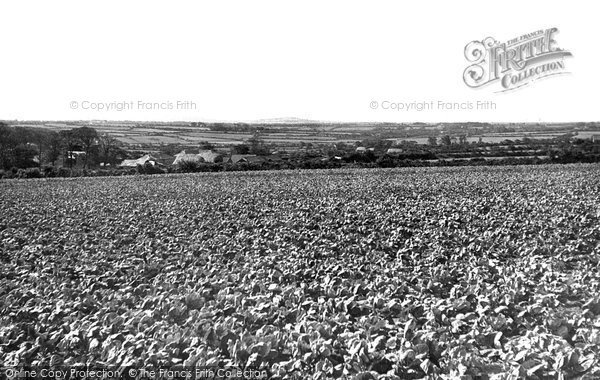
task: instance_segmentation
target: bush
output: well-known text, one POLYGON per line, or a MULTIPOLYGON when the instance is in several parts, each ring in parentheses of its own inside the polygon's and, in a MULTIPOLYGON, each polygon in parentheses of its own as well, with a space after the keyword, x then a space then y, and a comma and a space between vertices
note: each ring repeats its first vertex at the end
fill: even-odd
POLYGON ((384 154, 378 158, 376 162, 379 167, 386 168, 391 168, 396 166, 396 160, 392 157, 386 154, 384 154))
POLYGON ((71 170, 68 169, 64 167, 60 167, 57 172, 56 175, 58 177, 70 177, 71 175, 71 170))
POLYGON ((48 178, 52 178, 57 176, 57 174, 56 169, 52 166, 47 166, 43 167, 43 173, 44 177, 48 178))
POLYGON ((181 172, 197 172, 199 169, 199 163, 195 161, 189 161, 185 160, 187 161, 183 161, 178 164, 178 171, 181 172))
POLYGON ((41 178, 43 177, 42 173, 39 168, 35 167, 33 168, 29 168, 25 169, 25 178, 41 178))
POLYGON ((99 176, 103 176, 101 177, 108 176, 117 175, 117 172, 113 170, 99 169, 101 170, 96 171, 96 175, 99 176))
POLYGON ((144 165, 138 165, 136 169, 137 173, 140 174, 161 174, 165 172, 160 168, 154 165, 148 163, 144 165))
POLYGON ((18 169, 16 176, 18 178, 41 178, 42 174, 39 168, 36 167, 34 168, 18 169))
POLYGON ((3 173, 2 178, 9 179, 13 178, 17 178, 18 169, 14 167, 9 170, 3 171, 3 173))
POLYGON ((146 166, 146 174, 164 174, 165 172, 164 170, 157 166, 149 165, 150 166, 146 166))

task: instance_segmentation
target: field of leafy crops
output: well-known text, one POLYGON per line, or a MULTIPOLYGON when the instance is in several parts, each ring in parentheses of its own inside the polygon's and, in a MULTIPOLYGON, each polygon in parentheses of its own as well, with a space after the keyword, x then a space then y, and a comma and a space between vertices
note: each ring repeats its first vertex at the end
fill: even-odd
POLYGON ((600 165, 571 165, 559 166, 230 173, 0 181, 0 366, 38 365, 177 366, 232 366, 267 369, 271 377, 389 379, 422 378, 592 378, 600 376, 600 165))

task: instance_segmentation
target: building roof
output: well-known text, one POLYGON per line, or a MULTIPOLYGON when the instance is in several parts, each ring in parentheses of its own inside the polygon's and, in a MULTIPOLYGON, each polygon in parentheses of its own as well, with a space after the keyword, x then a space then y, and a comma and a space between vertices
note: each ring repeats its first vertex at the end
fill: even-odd
POLYGON ((214 152, 211 150, 203 150, 198 153, 198 156, 202 158, 205 162, 215 162, 216 158, 222 156, 218 153, 214 152))
POLYGON ((190 153, 186 153, 184 149, 183 151, 175 155, 175 158, 172 164, 173 165, 177 165, 183 162, 196 162, 200 161, 200 157, 196 154, 190 153))
POLYGON ((244 161, 248 162, 248 158, 251 157, 258 157, 255 155, 245 155, 235 154, 230 156, 229 162, 236 163, 240 161, 244 161))
POLYGON ((124 167, 137 167, 137 163, 135 162, 138 160, 132 159, 124 159, 119 166, 124 167))
POLYGON ((396 154, 403 153, 403 149, 397 148, 390 148, 385 152, 388 154, 396 154))
POLYGON ((216 158, 220 156, 220 154, 209 150, 201 150, 196 154, 192 153, 188 153, 184 150, 176 155, 175 154, 175 159, 173 162, 173 166, 185 161, 192 162, 215 162, 216 158))
POLYGON ((245 161, 249 163, 261 163, 265 161, 264 157, 256 156, 248 156, 250 157, 245 157, 241 160, 244 161, 245 161))
POLYGON ((148 162, 155 166, 157 160, 153 157, 149 155, 145 155, 137 159, 127 159, 122 162, 119 166, 126 167, 136 167, 139 165, 144 165, 148 162))
POLYGON ((78 151, 72 150, 74 151, 68 151, 68 155, 72 157, 73 156, 85 155, 87 153, 84 151, 78 151))

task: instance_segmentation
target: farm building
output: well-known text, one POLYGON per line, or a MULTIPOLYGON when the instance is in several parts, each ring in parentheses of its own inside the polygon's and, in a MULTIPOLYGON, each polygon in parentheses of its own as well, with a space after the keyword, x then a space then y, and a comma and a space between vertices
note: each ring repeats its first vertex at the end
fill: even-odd
POLYGON ((201 161, 200 157, 196 154, 190 153, 186 153, 185 150, 175 155, 175 158, 172 164, 173 166, 178 165, 184 162, 199 162, 201 161))
POLYGON ((365 153, 367 152, 367 148, 363 146, 360 146, 356 148, 356 152, 359 153, 365 153))
POLYGON ((401 154, 403 153, 403 149, 397 148, 389 148, 386 152, 386 154, 390 155, 394 155, 401 154))
POLYGON ((77 159, 86 155, 86 152, 84 151, 69 151, 67 152, 68 158, 74 159, 77 159))
POLYGON ((283 158, 278 154, 274 153, 270 155, 265 157, 266 161, 273 162, 279 162, 283 161, 283 158))
POLYGON ((190 162, 207 162, 212 163, 217 162, 218 158, 222 156, 218 153, 214 152, 210 150, 200 150, 198 154, 190 153, 186 153, 184 149, 183 151, 175 155, 175 159, 171 165, 177 165, 185 161, 190 162))
POLYGON ((126 159, 118 166, 123 167, 136 167, 139 165, 144 165, 149 164, 153 166, 157 165, 157 160, 153 157, 149 155, 145 155, 137 159, 126 159))
POLYGON ((248 157, 244 157, 246 158, 242 159, 242 162, 253 163, 260 163, 265 162, 265 158, 260 156, 252 156, 248 157))
POLYGON ((204 161, 205 162, 213 163, 218 161, 218 158, 222 157, 221 156, 221 154, 214 152, 210 150, 203 150, 198 153, 198 154, 204 161))

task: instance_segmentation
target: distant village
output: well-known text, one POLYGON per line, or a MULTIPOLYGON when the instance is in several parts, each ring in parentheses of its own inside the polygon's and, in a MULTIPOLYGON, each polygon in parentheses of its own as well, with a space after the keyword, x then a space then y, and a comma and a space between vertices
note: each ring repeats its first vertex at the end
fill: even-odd
POLYGON ((342 141, 324 144, 302 142, 292 150, 264 141, 258 132, 242 143, 226 145, 212 144, 206 141, 186 144, 166 144, 142 146, 129 145, 117 140, 108 133, 99 133, 93 128, 87 126, 57 131, 41 128, 10 126, 0 122, 0 177, 13 178, 94 175, 153 174, 173 172, 248 170, 305 169, 351 167, 448 166, 459 165, 538 164, 545 163, 600 162, 600 133, 589 133, 583 138, 576 133, 557 134, 542 138, 505 138, 492 142, 470 138, 464 133, 446 133, 439 136, 430 136, 422 143, 406 139, 393 139, 369 135, 352 143, 342 141))

